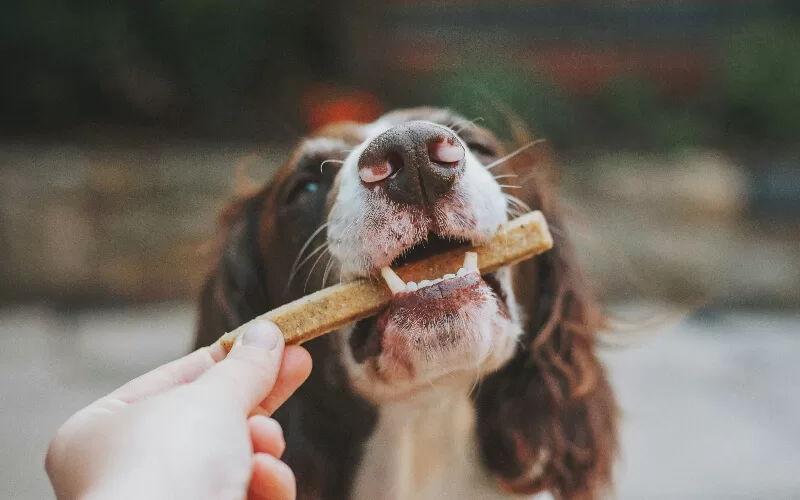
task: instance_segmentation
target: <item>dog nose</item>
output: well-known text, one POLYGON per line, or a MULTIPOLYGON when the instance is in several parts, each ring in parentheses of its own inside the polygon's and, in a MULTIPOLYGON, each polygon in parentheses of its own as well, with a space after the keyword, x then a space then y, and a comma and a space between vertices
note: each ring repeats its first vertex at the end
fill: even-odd
POLYGON ((393 127, 373 139, 363 152, 358 161, 359 175, 362 181, 369 185, 383 181, 386 194, 395 202, 417 206, 430 205, 451 189, 455 181, 465 170, 465 150, 454 133, 445 128, 428 122, 414 121, 393 127))

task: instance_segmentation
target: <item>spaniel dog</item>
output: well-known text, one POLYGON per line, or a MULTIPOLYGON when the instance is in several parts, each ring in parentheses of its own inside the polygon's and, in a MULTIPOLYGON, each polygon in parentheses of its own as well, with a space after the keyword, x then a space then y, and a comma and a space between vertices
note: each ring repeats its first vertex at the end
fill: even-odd
POLYGON ((302 140, 268 185, 235 199, 223 212, 219 256, 202 292, 197 346, 207 345, 253 317, 336 282, 379 275, 383 266, 395 266, 467 243, 479 244, 491 236, 501 223, 531 208, 543 211, 556 241, 553 249, 529 261, 483 275, 466 273, 406 286, 382 313, 306 343, 315 365, 309 380, 273 415, 283 427, 288 445, 284 459, 296 474, 299 499, 490 499, 513 498, 600 499, 609 492, 613 465, 617 453, 616 406, 612 391, 595 351, 597 331, 605 324, 602 310, 576 260, 548 176, 548 161, 528 141, 512 152, 490 132, 445 109, 419 108, 388 113, 371 124, 342 123, 327 127, 302 140))

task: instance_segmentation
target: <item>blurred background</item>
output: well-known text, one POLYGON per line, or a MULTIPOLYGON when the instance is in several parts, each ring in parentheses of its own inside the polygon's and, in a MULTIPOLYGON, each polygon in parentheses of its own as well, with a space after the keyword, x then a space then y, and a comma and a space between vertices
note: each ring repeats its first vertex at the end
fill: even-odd
POLYGON ((368 121, 393 108, 425 104, 448 106, 503 135, 508 133, 504 115, 510 109, 553 146, 560 167, 561 193, 572 219, 572 234, 585 263, 618 320, 620 344, 603 352, 624 408, 623 453, 617 494, 620 499, 800 499, 800 367, 800 19, 800 4, 793 0, 509 0, 329 1, 31 0, 0 6, 0 53, 5 71, 0 83, 0 368, 0 482, 10 499, 36 499, 51 496, 41 465, 48 437, 69 414, 130 378, 189 349, 192 339, 195 294, 210 259, 205 249, 221 205, 232 195, 237 165, 259 182, 267 180, 299 138, 321 125, 343 119, 368 121))

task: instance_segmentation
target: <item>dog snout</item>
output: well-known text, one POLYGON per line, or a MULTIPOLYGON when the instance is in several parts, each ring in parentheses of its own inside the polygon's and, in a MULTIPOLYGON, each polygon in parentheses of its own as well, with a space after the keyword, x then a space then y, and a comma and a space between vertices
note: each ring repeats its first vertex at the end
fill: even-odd
POLYGON ((443 127, 421 121, 414 121, 393 127, 376 137, 365 149, 358 160, 359 175, 362 181, 368 185, 382 183, 388 197, 395 202, 417 206, 432 205, 452 188, 456 180, 465 171, 465 149, 454 133, 443 127))

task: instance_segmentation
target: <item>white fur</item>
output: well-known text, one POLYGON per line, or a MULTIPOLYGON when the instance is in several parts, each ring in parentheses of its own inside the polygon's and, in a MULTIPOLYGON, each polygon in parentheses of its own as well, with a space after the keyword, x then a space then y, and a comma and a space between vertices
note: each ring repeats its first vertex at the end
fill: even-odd
MULTIPOLYGON (((347 344, 353 329, 352 325, 342 330, 340 350, 343 354, 343 360, 353 387, 364 396, 379 405, 400 400, 416 391, 439 386, 446 387, 457 380, 473 385, 483 376, 500 368, 513 354, 517 340, 522 333, 516 306, 510 307, 511 319, 507 319, 500 314, 496 300, 487 298, 485 302, 475 307, 463 315, 466 320, 463 324, 436 328, 436 335, 454 334, 464 338, 452 351, 437 351, 433 349, 409 353, 414 369, 413 377, 406 375, 401 367, 397 368, 392 365, 398 361, 385 353, 377 359, 362 363, 356 362, 347 344), (387 378, 377 376, 377 372, 395 375, 387 378)), ((515 304, 513 293, 509 288, 509 303, 515 304)))
MULTIPOLYGON (((416 392, 413 398, 382 405, 376 430, 368 442, 355 482, 352 499, 357 500, 429 500, 451 499, 470 500, 495 500, 508 499, 511 495, 501 490, 496 481, 488 475, 480 463, 475 435, 475 412, 468 395, 469 387, 462 383, 416 392)), ((553 499, 548 493, 527 498, 541 500, 553 499)))
MULTIPOLYGON (((492 293, 460 310, 459 324, 414 325, 414 318, 405 318, 407 325, 390 323, 384 333, 399 336, 401 346, 404 335, 419 335, 422 340, 436 338, 424 334, 453 335, 456 340, 444 349, 422 343, 422 348, 401 353, 414 366, 410 373, 404 373, 402 365, 387 352, 363 363, 356 362, 348 345, 353 326, 344 329, 339 338, 343 361, 353 387, 360 393, 378 405, 379 419, 376 430, 369 440, 357 474, 352 498, 360 500, 440 499, 497 500, 510 497, 480 464, 475 434, 475 410, 468 394, 481 377, 499 368, 512 356, 521 332, 520 314, 514 297, 509 269, 501 269, 496 276, 507 298, 510 318, 503 315, 492 293)), ((328 238, 331 253, 341 267, 340 275, 345 281, 366 275, 382 265, 387 265, 404 250, 421 241, 433 226, 449 235, 462 237, 478 243, 492 236, 506 219, 506 200, 496 179, 465 146, 465 172, 455 182, 444 203, 437 203, 432 216, 414 207, 397 205, 378 189, 370 190, 359 180, 357 160, 373 139, 396 124, 388 116, 365 128, 367 139, 347 156, 339 174, 339 188, 328 217, 328 238)), ((550 495, 538 495, 537 499, 550 499, 550 495)), ((408 347, 420 345, 409 340, 408 347)))
POLYGON ((380 120, 364 128, 368 137, 346 157, 339 174, 339 188, 328 218, 329 223, 327 233, 330 253, 339 264, 341 278, 346 281, 366 275, 371 268, 378 252, 388 253, 390 249, 380 248, 380 243, 387 239, 376 233, 387 231, 408 234, 411 238, 416 238, 415 220, 396 220, 390 225, 388 220, 381 220, 382 216, 397 210, 388 199, 368 190, 361 182, 358 173, 358 159, 371 141, 390 127, 380 120))
POLYGON ((340 151, 347 148, 347 143, 341 139, 324 137, 317 137, 313 138, 307 139, 302 143, 302 149, 305 154, 312 154, 317 152, 340 151))
POLYGON ((507 220, 506 212, 507 202, 500 186, 493 176, 468 149, 464 144, 466 152, 465 170, 462 176, 455 183, 451 193, 459 202, 465 212, 474 217, 476 222, 474 226, 467 226, 456 218, 463 215, 457 211, 437 212, 437 217, 441 217, 447 221, 444 225, 455 235, 471 239, 477 243, 494 235, 500 225, 507 220))
MULTIPOLYGON (((368 138, 348 155, 340 171, 339 189, 328 218, 328 237, 331 253, 340 266, 340 277, 346 281, 367 275, 372 270, 388 264, 404 250, 419 242, 427 233, 432 223, 420 210, 394 203, 376 189, 372 192, 363 185, 358 174, 358 159, 373 139, 390 128, 390 124, 382 119, 366 127, 368 138)), ((457 179, 450 193, 446 195, 449 203, 437 205, 434 216, 440 228, 444 228, 450 236, 463 237, 478 243, 490 237, 506 219, 507 202, 499 185, 490 173, 462 142, 466 153, 464 174, 457 179)), ((449 131, 446 126, 431 124, 449 131)))

